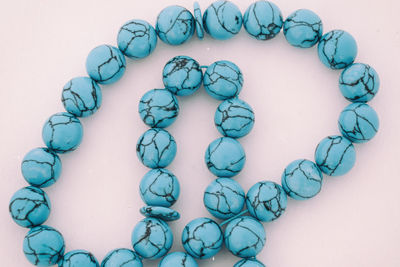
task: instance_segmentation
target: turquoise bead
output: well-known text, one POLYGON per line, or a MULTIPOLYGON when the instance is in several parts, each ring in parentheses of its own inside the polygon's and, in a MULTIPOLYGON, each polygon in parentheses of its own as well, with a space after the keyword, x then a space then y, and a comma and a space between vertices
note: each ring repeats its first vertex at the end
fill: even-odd
POLYGON ((86 69, 89 76, 97 82, 101 84, 109 84, 113 83, 117 81, 121 78, 125 71, 126 65, 126 61, 124 56, 121 51, 117 48, 109 45, 100 45, 92 50, 89 54, 86 61, 86 69))
POLYGON ((168 225, 164 221, 154 218, 145 218, 136 225, 133 231, 132 236, 132 245, 137 254, 144 258, 149 259, 156 259, 161 257, 168 253, 172 245, 173 241, 173 237, 172 232, 168 225))
POLYGON ((285 191, 287 195, 294 199, 299 200, 303 200, 311 198, 318 194, 321 190, 323 177, 321 172, 317 165, 313 162, 305 159, 300 159, 292 162, 286 167, 282 175, 282 186, 285 191))
POLYGON ((283 214, 286 209, 287 203, 287 197, 285 192, 281 186, 273 182, 269 181, 263 181, 257 183, 251 187, 247 193, 246 198, 246 203, 249 213, 258 220, 266 222, 275 220, 283 214))
POLYGON ((174 252, 165 256, 160 262, 158 266, 159 267, 198 267, 198 265, 194 259, 188 254, 183 252, 174 252))
POLYGON ((19 225, 23 227, 32 227, 37 226, 45 222, 49 216, 51 206, 50 201, 46 193, 42 190, 32 186, 28 186, 30 187, 25 187, 17 191, 12 197, 10 201, 9 207, 9 211, 13 220, 19 225))
POLYGON ((265 244, 266 240, 266 234, 263 226, 260 222, 249 216, 242 216, 235 219, 228 223, 224 233, 225 245, 228 250, 233 254, 239 257, 244 258, 251 258, 256 256, 263 248, 265 244))
POLYGON ((153 89, 144 94, 139 103, 138 110, 141 118, 145 124, 151 127, 165 128, 172 124, 176 119, 179 113, 179 106, 177 98, 169 91, 164 89, 153 89))
POLYGON ((370 66, 366 64, 360 63, 354 63, 342 71, 339 81, 339 85, 341 92, 346 99, 353 102, 367 102, 374 98, 378 91, 379 90, 380 82, 379 76, 375 69, 370 66))
POLYGON ((318 52, 319 58, 323 64, 332 69, 341 69, 346 67, 353 63, 357 55, 357 45, 355 40, 350 34, 345 31, 341 30, 333 30, 323 35, 318 45, 318 52))
POLYGON ((101 267, 143 267, 142 261, 141 260, 137 254, 133 251, 128 249, 122 248, 118 249, 116 249, 111 251, 106 255, 101 264, 101 267))
POLYGON ((245 201, 245 194, 242 188, 239 183, 229 178, 219 178, 215 180, 206 188, 203 199, 204 204, 208 211, 215 217, 221 219, 228 219, 238 214, 242 211, 245 201))
POLYGON ((244 101, 237 98, 234 98, 223 101, 218 107, 215 113, 214 122, 218 130, 221 134, 225 136, 234 138, 238 138, 242 137, 246 135, 252 130, 254 123, 255 118, 254 113, 250 105, 244 101))
POLYGON ((245 162, 246 158, 244 150, 242 146, 239 142, 232 138, 228 137, 222 137, 213 141, 208 147, 205 154, 205 161, 208 168, 213 174, 219 177, 232 177, 236 175, 243 169, 245 162))
POLYGON ((334 136, 329 136, 323 139, 318 145, 315 152, 315 161, 321 171, 328 175, 333 176, 338 176, 346 174, 353 167, 355 163, 356 155, 354 147, 350 141, 343 136, 333 135, 334 136))
POLYGON ((62 113, 57 113, 51 116, 45 123, 42 130, 42 138, 47 147, 57 153, 66 153, 74 150, 80 145, 83 135, 83 128, 81 124, 80 120, 73 115, 65 112, 60 112, 62 113))
POLYGON ((198 2, 194 2, 194 15, 196 30, 197 35, 199 39, 203 39, 204 37, 204 29, 203 24, 202 15, 199 3, 198 2))
POLYGON ((96 112, 101 105, 102 101, 102 96, 101 89, 93 79, 86 77, 78 77, 70 80, 64 87, 62 93, 62 102, 67 112, 68 112, 78 117, 86 117, 96 112))
POLYGON ((259 261, 255 259, 242 259, 233 266, 234 267, 265 267, 265 265, 259 261))
POLYGON ((160 219, 164 221, 172 221, 177 220, 180 218, 180 214, 176 211, 172 209, 166 207, 154 206, 145 206, 140 209, 140 213, 146 217, 156 218, 160 219))
POLYGON ((59 263, 59 267, 99 267, 99 263, 98 262, 92 253, 89 252, 84 250, 74 250, 65 254, 63 258, 59 263))
POLYGON ((190 11, 185 8, 180 6, 174 5, 166 8, 161 11, 157 18, 156 27, 156 31, 160 39, 164 42, 171 45, 178 45, 182 44, 191 38, 194 33, 195 29, 195 23, 194 18, 190 11))
POLYGON ((224 100, 238 96, 242 88, 243 84, 243 75, 238 66, 231 62, 223 60, 224 61, 218 61, 209 66, 205 72, 203 84, 206 91, 209 95, 218 100, 224 100))
POLYGON ((146 57, 152 53, 155 48, 157 44, 157 35, 155 30, 147 21, 134 19, 127 22, 121 27, 118 34, 117 39, 118 46, 121 52, 126 56, 132 59, 140 59, 146 57))
POLYGON ((280 9, 273 3, 268 1, 260 0, 250 5, 246 11, 243 18, 243 23, 246 30, 249 34, 259 40, 268 40, 274 38, 280 31, 282 27, 283 23, 282 15, 280 9))
POLYGON ((139 158, 144 165, 150 168, 163 168, 167 166, 172 162, 175 157, 177 148, 175 140, 170 133, 165 130, 158 128, 154 128, 146 131, 139 139, 136 148, 138 158, 139 158))
POLYGON ((57 154, 47 148, 35 148, 27 153, 24 157, 22 161, 21 167, 21 171, 24 178, 28 183, 36 187, 46 187, 51 185, 55 183, 58 179, 60 177, 62 166, 61 160, 57 154))
POLYGON ((377 114, 374 109, 367 104, 363 103, 353 103, 349 105, 341 112, 338 123, 340 131, 342 135, 354 143, 363 143, 368 141, 372 139, 376 134, 379 128, 379 119, 377 114))
POLYGON ((229 39, 238 34, 242 26, 242 15, 239 9, 236 5, 229 1, 220 0, 213 3, 208 7, 204 13, 203 18, 203 25, 206 32, 212 37, 219 40, 225 40, 229 39))
POLYGON ((222 246, 223 242, 223 234, 221 229, 219 225, 214 221, 208 218, 201 217, 193 220, 186 225, 183 231, 182 236, 182 243, 184 248, 189 254, 195 258, 201 259, 205 259, 210 258, 219 252, 222 246))
POLYGON ((25 237, 23 243, 23 250, 25 255, 29 262, 35 265, 42 266, 51 266, 56 264, 62 259, 65 249, 64 239, 60 232, 53 228, 49 226, 41 225, 42 226, 37 226, 31 229, 30 230, 25 237))
POLYGON ((296 47, 305 48, 309 48, 313 46, 318 42, 322 35, 323 30, 323 26, 321 20, 317 14, 310 10, 306 9, 299 9, 294 12, 288 16, 284 23, 283 27, 283 31, 286 39, 288 43, 296 47))

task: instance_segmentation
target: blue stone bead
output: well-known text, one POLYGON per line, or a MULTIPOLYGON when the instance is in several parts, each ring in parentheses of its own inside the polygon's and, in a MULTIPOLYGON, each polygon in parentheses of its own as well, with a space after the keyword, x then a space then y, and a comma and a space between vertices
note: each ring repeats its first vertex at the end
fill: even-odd
POLYGON ((239 183, 229 178, 218 178, 211 183, 206 189, 204 195, 203 201, 205 206, 210 213, 217 218, 222 219, 228 219, 238 214, 242 211, 245 201, 245 194, 242 188, 239 183))
POLYGON ((10 201, 9 207, 9 211, 13 220, 19 225, 23 227, 32 227, 37 226, 45 222, 49 216, 51 206, 50 201, 46 193, 42 190, 32 186, 28 186, 30 187, 25 187, 17 191, 12 197, 10 201))
POLYGON ((233 266, 234 267, 265 267, 265 265, 259 261, 255 259, 242 259, 233 266))
POLYGON ((329 136, 323 139, 318 145, 315 152, 315 161, 321 171, 328 175, 333 176, 338 176, 343 175, 349 171, 353 167, 355 163, 356 155, 354 147, 350 141, 343 136, 333 135, 334 136, 329 136))
POLYGON ((287 197, 285 192, 281 186, 273 182, 269 181, 261 181, 252 186, 247 193, 246 198, 246 204, 249 212, 252 216, 261 221, 267 222, 272 221, 280 217, 284 212, 286 208, 287 204, 287 197))
POLYGON ((223 101, 218 107, 215 113, 214 120, 216 126, 218 130, 221 134, 225 136, 234 138, 238 138, 242 137, 246 135, 252 130, 254 123, 254 113, 252 109, 249 104, 244 101, 237 98, 234 98, 223 101))
POLYGON ((101 84, 109 84, 113 83, 117 81, 121 78, 125 71, 126 65, 126 61, 124 56, 121 51, 117 48, 109 45, 100 45, 92 50, 89 54, 86 61, 86 69, 89 76, 97 82, 101 84))
POLYGON ((188 254, 183 252, 174 252, 165 256, 160 262, 158 266, 159 267, 198 267, 198 265, 194 259, 188 254))
POLYGON ((145 218, 136 225, 133 231, 132 236, 132 245, 137 254, 144 258, 152 259, 156 259, 161 257, 168 253, 172 245, 173 241, 173 237, 172 232, 170 228, 164 221, 154 218, 145 218))
POLYGON ((142 262, 138 255, 133 251, 128 249, 122 248, 118 249, 116 249, 111 251, 106 255, 101 264, 101 267, 143 267, 142 262))
POLYGON ((322 35, 323 30, 323 26, 321 20, 317 14, 310 10, 306 9, 299 9, 294 12, 288 16, 284 23, 283 27, 283 31, 286 39, 288 43, 296 47, 305 48, 309 48, 313 46, 318 42, 322 35))
POLYGON ((197 35, 199 39, 203 39, 204 35, 204 31, 202 15, 199 3, 198 2, 194 2, 194 15, 196 31, 197 35))
POLYGON ((69 113, 64 112, 60 112, 53 115, 46 121, 43 127, 42 132, 42 138, 47 147, 57 153, 66 153, 74 150, 80 145, 83 135, 83 128, 81 124, 80 120, 73 115, 69 113))
POLYGON ((163 70, 163 82, 166 89, 179 96, 185 96, 190 95, 197 91, 200 87, 202 83, 203 79, 203 75, 202 71, 198 62, 191 58, 186 56, 176 56, 167 62, 163 70))
POLYGON ((58 263, 59 267, 99 267, 99 264, 93 254, 85 250, 74 250, 65 254, 61 261, 58 263))
POLYGON ((232 138, 228 137, 222 137, 213 141, 208 147, 205 154, 205 161, 208 168, 215 176, 222 177, 232 177, 236 175, 243 169, 245 162, 246 158, 244 150, 241 144, 236 140, 232 138))
POLYGON ((199 259, 205 259, 210 258, 219 252, 222 246, 223 242, 223 234, 221 229, 219 225, 214 221, 208 218, 201 217, 193 220, 186 225, 183 231, 182 236, 182 243, 185 250, 192 256, 199 259))
POLYGON ((377 93, 379 89, 380 84, 380 80, 378 74, 375 69, 370 66, 366 64, 360 63, 354 63, 342 71, 339 81, 339 85, 341 92, 346 99, 353 102, 367 102, 374 98, 377 93))
POLYGON ((224 233, 225 245, 228 250, 233 254, 239 257, 244 258, 248 258, 255 257, 263 248, 265 244, 266 240, 266 234, 263 226, 260 222, 249 216, 243 216, 236 218, 228 223, 224 233))
POLYGON ((321 172, 317 165, 313 162, 305 159, 300 159, 292 162, 286 167, 282 175, 282 186, 285 191, 287 195, 297 200, 303 200, 311 198, 318 194, 321 190, 323 177, 321 172))
POLYGON ((156 31, 160 39, 164 42, 171 45, 178 45, 182 44, 191 38, 194 33, 195 29, 195 23, 194 18, 190 11, 185 8, 180 6, 175 5, 173 6, 169 6, 161 11, 157 18, 156 27, 156 31))
POLYGON ((134 19, 127 22, 121 27, 118 34, 117 39, 118 46, 121 52, 126 56, 132 59, 140 59, 146 57, 152 53, 155 48, 157 44, 157 35, 155 30, 147 21, 134 19))
POLYGON ((167 166, 172 162, 175 157, 177 148, 175 140, 170 133, 165 130, 158 128, 154 128, 148 130, 139 138, 136 149, 137 155, 141 161, 144 165, 150 168, 163 168, 167 166))
POLYGON ((164 221, 172 221, 177 220, 180 218, 180 214, 176 211, 172 209, 166 207, 152 206, 145 206, 140 209, 140 213, 146 217, 158 218, 164 221))
POLYGON ((28 183, 36 187, 45 187, 49 186, 53 184, 57 181, 61 174, 62 164, 58 155, 52 151, 47 148, 35 148, 27 153, 24 157, 21 166, 21 171, 23 176, 28 183))
POLYGON ((318 45, 318 54, 320 59, 323 64, 332 69, 341 69, 346 67, 353 63, 357 55, 357 45, 355 39, 348 33, 342 30, 333 30, 323 35, 318 45))
POLYGON ((141 198, 147 205, 169 207, 173 205, 177 200, 179 196, 180 192, 180 186, 178 180, 174 174, 166 169, 153 169, 148 172, 145 175, 142 179, 139 186, 141 198))
POLYGON ((62 102, 67 112, 68 112, 78 117, 86 117, 96 112, 101 105, 102 101, 102 96, 101 89, 93 79, 86 77, 78 77, 70 80, 64 87, 62 93, 62 102))
POLYGON ((203 25, 206 32, 212 37, 219 40, 225 40, 229 39, 238 34, 242 26, 242 15, 239 9, 236 5, 229 1, 220 0, 213 3, 208 7, 204 13, 203 18, 203 25))
POLYGON ((243 23, 246 30, 249 34, 259 40, 267 40, 271 39, 277 35, 280 31, 283 25, 283 21, 280 9, 273 3, 268 1, 260 0, 250 5, 246 11, 243 18, 243 23))
POLYGON ((25 255, 29 262, 35 265, 42 266, 51 266, 56 264, 62 259, 65 249, 64 239, 60 232, 53 228, 49 226, 41 225, 33 228, 28 232, 24 239, 23 244, 23 250, 25 255))

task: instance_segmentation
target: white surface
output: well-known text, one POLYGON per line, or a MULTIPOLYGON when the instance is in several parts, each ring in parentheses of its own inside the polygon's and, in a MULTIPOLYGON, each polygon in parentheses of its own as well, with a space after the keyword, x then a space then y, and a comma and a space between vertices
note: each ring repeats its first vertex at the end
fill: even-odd
MULTIPOLYGON (((47 224, 59 229, 65 237, 67 250, 84 249, 91 251, 100 261, 108 251, 120 247, 130 247, 130 235, 134 226, 142 217, 138 211, 143 204, 138 193, 139 181, 146 171, 135 155, 135 145, 138 138, 147 128, 140 120, 137 110, 139 98, 149 89, 162 87, 161 72, 165 63, 175 55, 189 55, 205 65, 221 59, 232 60, 243 70, 245 84, 240 96, 255 109, 256 123, 252 133, 241 140, 247 155, 247 164, 237 179, 246 190, 259 180, 268 179, 279 183, 282 171, 289 162, 298 158, 312 159, 315 146, 325 136, 338 133, 337 119, 341 110, 347 105, 338 88, 339 71, 329 70, 319 62, 315 48, 303 50, 289 46, 281 33, 273 40, 263 42, 253 39, 243 30, 232 40, 222 42, 207 38, 201 42, 195 38, 180 47, 171 47, 159 42, 157 49, 149 58, 135 62, 129 59, 127 72, 120 82, 103 88, 103 105, 94 116, 82 120, 85 132, 82 145, 77 151, 62 156, 63 172, 59 182, 46 190, 51 198, 53 208, 47 224)), ((356 146, 357 162, 350 174, 335 178, 325 177, 322 192, 312 200, 301 202, 290 200, 286 214, 274 223, 266 223, 267 245, 258 257, 269 267, 335 267, 339 266, 388 267, 400 266, 400 194, 399 153, 400 116, 399 99, 400 25, 398 19, 399 2, 394 0, 376 1, 323 1, 311 0, 275 1, 285 17, 298 8, 311 8, 322 18, 325 32, 337 28, 350 32, 358 42, 359 50, 357 61, 371 64, 381 76, 381 91, 371 103, 381 118, 380 132, 372 142, 356 146)), ((100 43, 115 44, 116 35, 122 23, 133 18, 144 19, 154 24, 158 11, 170 4, 180 4, 192 10, 192 1, 175 0, 141 1, 109 1, 105 0, 77 1, 24 0, 20 1, 3 1, 0 13, 1 47, 0 76, 1 80, 0 99, 1 144, 0 161, 0 266, 30 266, 22 252, 22 240, 27 231, 13 223, 7 211, 11 195, 26 184, 20 173, 20 161, 31 148, 42 146, 41 127, 51 114, 64 110, 60 100, 62 87, 70 78, 86 74, 84 65, 87 53, 100 43)), ((209 216, 202 203, 203 191, 213 178, 202 160, 208 144, 219 135, 213 124, 213 115, 218 103, 205 94, 203 88, 194 97, 180 98, 181 112, 175 124, 168 128, 177 140, 179 154, 169 168, 180 179, 182 192, 175 207, 183 217, 171 225, 175 239, 173 251, 181 250, 180 235, 185 224, 196 217, 209 216)), ((199 261, 199 266, 231 266, 238 260, 224 249, 214 259, 199 261)), ((252 1, 235 1, 243 12, 252 1)), ((203 11, 212 1, 199 1, 203 11)), ((156 266, 156 262, 146 262, 144 266, 156 266)))

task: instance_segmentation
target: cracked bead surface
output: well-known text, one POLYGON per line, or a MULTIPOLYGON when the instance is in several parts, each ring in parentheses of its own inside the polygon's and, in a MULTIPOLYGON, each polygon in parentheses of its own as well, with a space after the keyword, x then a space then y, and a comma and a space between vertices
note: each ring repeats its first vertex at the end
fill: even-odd
POLYGON ((159 267, 197 267, 198 265, 194 259, 188 254, 183 252, 172 252, 164 257, 160 262, 158 266, 159 267))
POLYGON ((255 259, 242 259, 233 266, 234 267, 265 267, 265 265, 259 261, 255 259))
POLYGON ((355 150, 353 144, 349 140, 342 136, 335 135, 329 136, 323 139, 318 145, 315 152, 315 161, 318 167, 326 174, 332 176, 337 176, 346 174, 353 167, 355 163, 356 155, 355 150))
POLYGON ((164 221, 171 221, 178 220, 180 217, 180 213, 170 208, 159 206, 145 206, 140 209, 140 213, 146 217, 156 218, 160 219, 164 221))
POLYGON ((61 261, 58 263, 59 267, 99 267, 99 264, 93 254, 85 250, 74 250, 65 254, 61 261))
POLYGON ((142 267, 143 265, 141 260, 137 254, 133 251, 129 249, 123 248, 119 248, 121 249, 116 249, 111 251, 106 255, 101 264, 101 267, 142 267))
POLYGON ((203 39, 204 37, 204 30, 203 23, 202 14, 199 3, 198 2, 194 2, 194 11, 193 13, 195 21, 196 32, 197 36, 199 39, 203 39))

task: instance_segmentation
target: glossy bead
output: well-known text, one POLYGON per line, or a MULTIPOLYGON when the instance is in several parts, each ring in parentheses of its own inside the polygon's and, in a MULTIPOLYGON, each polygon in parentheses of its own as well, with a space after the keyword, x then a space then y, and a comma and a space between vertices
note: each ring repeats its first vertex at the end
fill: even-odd
POLYGON ((272 221, 280 217, 284 212, 286 208, 287 204, 287 197, 285 192, 281 186, 273 182, 269 181, 263 181, 257 183, 251 187, 247 193, 246 198, 246 204, 249 212, 252 216, 261 221, 265 222, 272 221))
POLYGON ((380 84, 380 80, 378 74, 375 69, 370 66, 366 64, 360 63, 354 63, 342 71, 339 81, 339 85, 341 92, 346 99, 353 102, 367 102, 374 98, 377 93, 379 89, 380 84))
POLYGON ((117 48, 109 45, 100 45, 92 50, 89 54, 86 61, 86 70, 90 77, 96 81, 101 84, 108 84, 113 83, 117 81, 121 78, 125 71, 126 65, 126 61, 124 56, 121 51, 117 48))
POLYGON ((155 127, 162 128, 167 127, 173 123, 176 119, 178 115, 179 111, 179 107, 177 98, 169 91, 164 89, 153 89, 144 94, 139 103, 138 109, 140 116, 144 123, 151 127, 155 127))
POLYGON ((175 140, 170 133, 165 130, 158 128, 154 128, 148 130, 139 138, 136 149, 137 155, 141 161, 144 165, 150 168, 163 168, 167 166, 172 162, 175 157, 177 148, 175 140))
POLYGON ((249 34, 259 40, 267 40, 271 39, 277 35, 280 31, 283 25, 283 21, 280 9, 273 3, 268 1, 260 0, 250 5, 246 11, 243 18, 243 23, 246 30, 249 34))
POLYGON ((245 162, 246 158, 245 153, 242 146, 239 142, 232 138, 226 137, 222 137, 213 141, 208 147, 206 151, 205 157, 205 161, 208 168, 215 176, 220 177, 232 177, 236 175, 243 169, 245 162))
POLYGON ((357 53, 357 45, 355 39, 348 33, 342 30, 333 30, 323 35, 318 45, 318 54, 320 59, 323 64, 332 69, 341 69, 346 67, 352 64, 356 57, 357 53))
POLYGON ((208 185, 205 191, 203 201, 205 206, 210 213, 215 217, 221 219, 228 219, 238 214, 242 211, 245 201, 245 194, 242 188, 239 183, 229 178, 218 178, 208 185))
POLYGON ((323 177, 321 172, 317 165, 313 162, 305 159, 300 159, 292 162, 286 167, 282 175, 282 186, 285 191, 287 195, 297 200, 303 200, 311 198, 318 194, 321 190, 323 177))
POLYGON ((210 5, 205 11, 203 17, 203 25, 206 32, 212 37, 219 40, 226 40, 231 38, 237 34, 240 30, 242 26, 242 15, 239 9, 236 5, 229 1, 222 0, 218 0, 210 5))
POLYGON ((194 259, 188 254, 183 252, 172 252, 164 257, 160 262, 158 266, 159 267, 198 267, 198 265, 194 259))
POLYGON ((57 113, 51 116, 45 123, 42 130, 42 138, 47 147, 57 153, 66 153, 74 150, 80 145, 83 135, 83 128, 81 124, 80 120, 73 115, 65 112, 60 112, 62 113, 57 113))
POLYGON ((218 100, 224 100, 238 96, 242 88, 243 84, 243 77, 241 72, 237 65, 229 61, 224 60, 215 62, 208 67, 204 75, 204 87, 207 93, 214 98, 218 100))
POLYGON ((315 152, 315 161, 319 168, 326 174, 332 176, 338 176, 343 175, 349 171, 354 166, 355 162, 356 155, 354 147, 350 141, 344 137, 335 135, 333 136, 329 136, 323 139, 318 145, 315 152))
POLYGON ((255 259, 242 259, 233 266, 234 267, 265 267, 265 265, 259 261, 255 259))
POLYGON ((208 218, 201 217, 193 220, 186 225, 183 231, 182 236, 182 243, 185 250, 192 256, 196 258, 203 259, 211 258, 213 256, 218 253, 222 246, 223 240, 223 234, 221 229, 219 225, 214 221, 208 218))
POLYGON ((65 254, 61 261, 58 263, 59 267, 99 267, 99 263, 98 262, 92 253, 89 252, 84 250, 74 250, 65 254))
POLYGON ((140 209, 140 213, 146 217, 156 218, 160 219, 164 221, 171 221, 178 220, 180 217, 180 213, 172 209, 166 207, 154 206, 145 206, 140 209))
POLYGON ((36 187, 45 187, 49 186, 53 184, 57 181, 61 174, 62 164, 58 155, 47 148, 35 148, 27 153, 24 157, 22 161, 21 167, 21 171, 23 176, 28 183, 36 187))
POLYGON ((106 255, 101 264, 101 267, 143 267, 142 262, 138 255, 133 251, 128 249, 122 248, 118 249, 116 249, 111 251, 106 255))
POLYGON ((203 39, 204 35, 204 31, 202 15, 199 3, 198 2, 194 2, 194 15, 196 30, 197 36, 199 39, 203 39))
POLYGON ((234 138, 238 138, 242 137, 246 135, 252 130, 254 123, 254 113, 250 105, 244 101, 237 98, 233 98, 224 101, 219 105, 215 113, 214 122, 218 130, 221 134, 225 136, 234 138))
POLYGON ((17 191, 12 197, 10 201, 9 207, 9 211, 13 220, 19 225, 23 227, 32 227, 37 226, 45 222, 49 216, 51 207, 49 198, 46 193, 42 190, 32 186, 28 186, 30 187, 25 187, 17 191))

